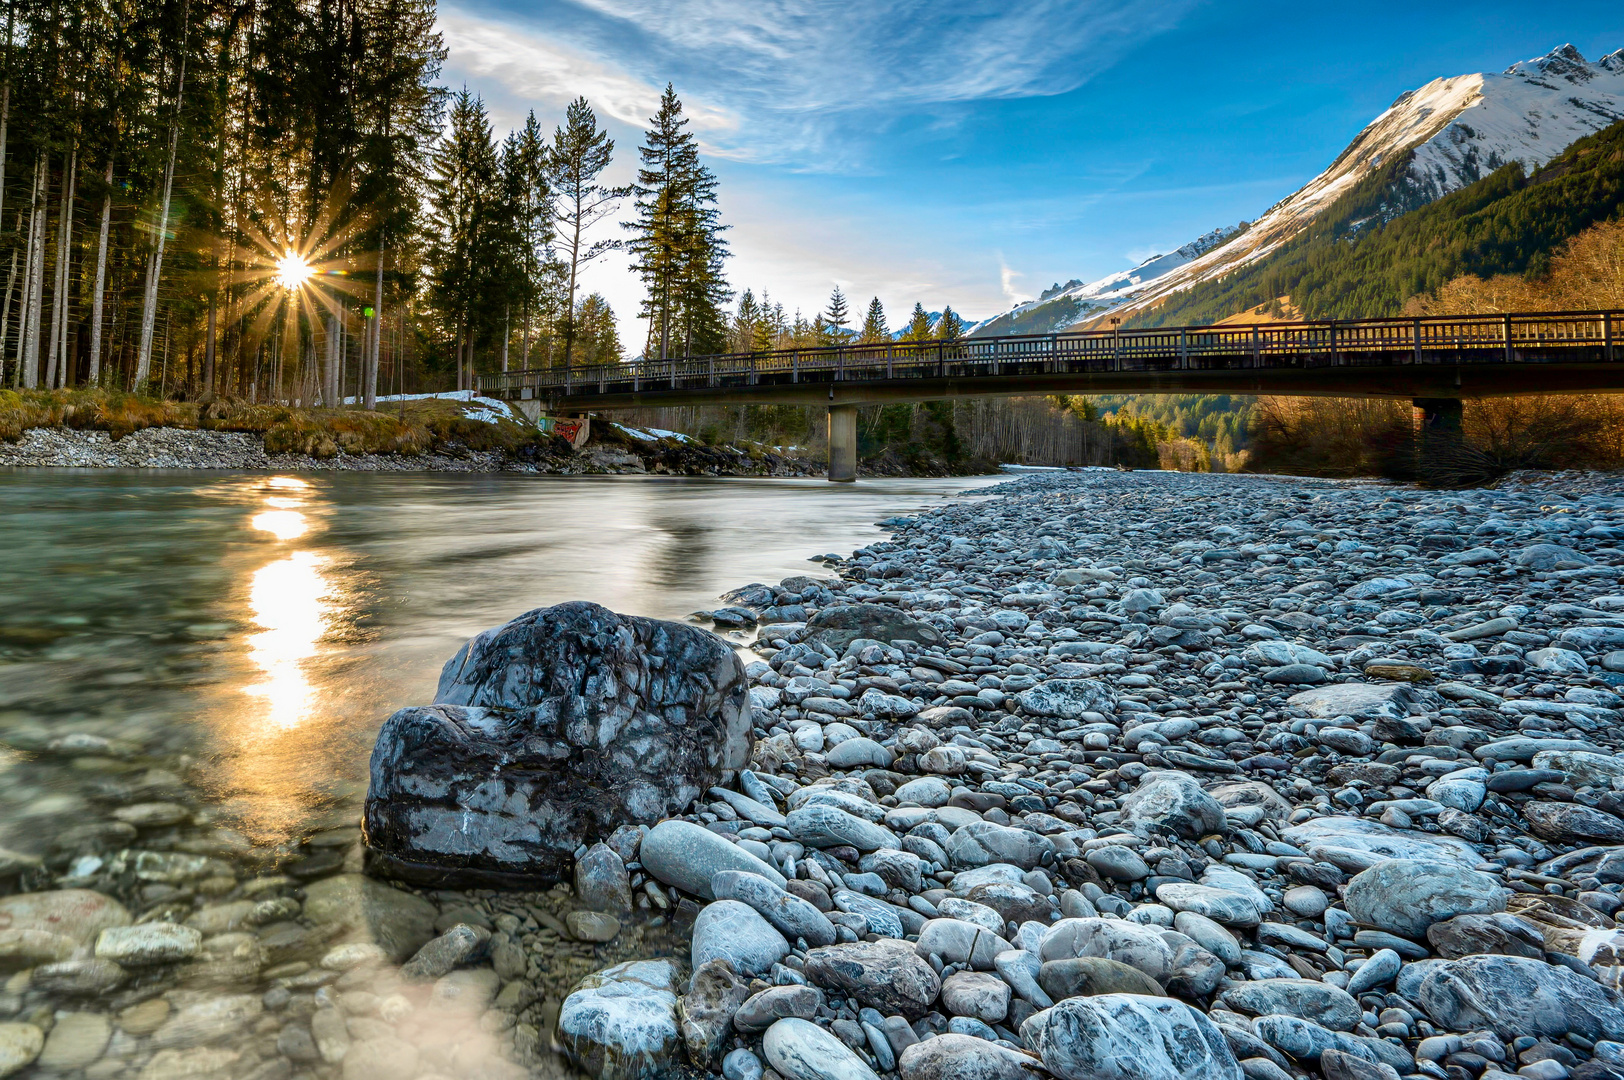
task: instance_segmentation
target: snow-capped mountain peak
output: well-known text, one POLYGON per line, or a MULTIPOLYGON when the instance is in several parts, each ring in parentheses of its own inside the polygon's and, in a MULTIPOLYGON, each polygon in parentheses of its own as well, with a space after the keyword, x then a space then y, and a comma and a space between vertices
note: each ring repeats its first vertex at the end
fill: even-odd
POLYGON ((1216 230, 1173 252, 1042 301, 1026 304, 981 325, 983 333, 998 333, 1014 317, 1041 305, 1053 305, 1057 320, 1069 306, 1072 323, 1112 306, 1131 312, 1151 307, 1173 292, 1224 274, 1271 253, 1307 228, 1316 217, 1365 178, 1406 154, 1410 163, 1393 186, 1392 215, 1405 212, 1476 181, 1514 160, 1531 170, 1551 160, 1576 141, 1624 118, 1624 48, 1591 63, 1570 43, 1541 56, 1516 63, 1499 73, 1475 73, 1437 79, 1403 94, 1364 128, 1321 175, 1273 206, 1249 226, 1216 230))

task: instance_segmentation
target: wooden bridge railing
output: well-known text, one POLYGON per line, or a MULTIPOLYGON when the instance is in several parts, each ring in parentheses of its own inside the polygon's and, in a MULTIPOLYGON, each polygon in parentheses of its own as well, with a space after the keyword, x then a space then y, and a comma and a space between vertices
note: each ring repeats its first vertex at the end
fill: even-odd
POLYGON ((1624 330, 1624 311, 1497 314, 1092 331, 919 342, 890 342, 524 370, 479 376, 481 391, 510 398, 547 398, 782 384, 1130 372, 1209 371, 1447 363, 1615 362, 1624 359, 1618 338, 1624 330))

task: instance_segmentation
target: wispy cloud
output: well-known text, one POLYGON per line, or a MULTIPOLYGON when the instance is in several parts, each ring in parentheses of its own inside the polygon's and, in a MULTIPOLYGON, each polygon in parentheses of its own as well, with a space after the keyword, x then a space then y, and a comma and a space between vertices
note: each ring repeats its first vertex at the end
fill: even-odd
POLYGON ((515 95, 551 102, 584 93, 614 118, 641 125, 667 80, 675 82, 709 148, 725 156, 817 168, 847 166, 862 157, 857 147, 906 113, 977 101, 1069 92, 1112 64, 1121 51, 1174 24, 1197 0, 1033 0, 1022 4, 985 0, 945 5, 936 0, 544 0, 520 13, 476 3, 440 8, 452 68, 494 79, 515 95))
MULTIPOLYGON (((441 7, 438 24, 456 68, 463 73, 496 82, 513 95, 555 105, 585 95, 599 112, 628 124, 642 126, 657 108, 662 88, 631 75, 611 61, 499 21, 451 7, 441 7)), ((736 115, 691 97, 683 103, 695 130, 704 133, 733 131, 740 124, 736 115)))
POLYGON ((1015 280, 1025 275, 1012 269, 1000 254, 999 260, 1000 268, 1000 286, 1004 297, 1012 305, 1019 304, 1031 299, 1030 295, 1015 289, 1015 280))

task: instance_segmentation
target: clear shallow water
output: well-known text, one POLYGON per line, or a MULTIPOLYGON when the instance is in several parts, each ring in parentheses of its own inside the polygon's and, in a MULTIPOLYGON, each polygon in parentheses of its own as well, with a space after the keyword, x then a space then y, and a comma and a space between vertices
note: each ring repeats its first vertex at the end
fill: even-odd
POLYGON ((809 554, 848 551, 883 536, 873 522, 996 482, 998 478, 866 481, 853 487, 816 481, 342 474, 303 477, 205 472, 0 470, 0 743, 0 847, 44 855, 60 831, 103 816, 106 805, 144 792, 189 803, 258 846, 293 845, 312 831, 356 822, 372 740, 382 719, 401 704, 430 701, 441 665, 467 637, 531 608, 572 599, 592 600, 625 612, 673 619, 716 604, 719 593, 745 583, 820 571, 809 554), (86 752, 85 738, 109 740, 105 756, 86 752))

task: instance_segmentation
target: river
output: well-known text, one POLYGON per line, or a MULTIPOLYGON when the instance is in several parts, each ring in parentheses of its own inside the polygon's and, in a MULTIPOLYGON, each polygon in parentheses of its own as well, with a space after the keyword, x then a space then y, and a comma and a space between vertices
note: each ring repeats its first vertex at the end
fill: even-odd
MULTIPOLYGON (((885 535, 874 523, 995 482, 997 478, 876 480, 849 487, 820 481, 340 473, 309 476, 162 471, 12 470, 0 472, 0 830, 5 892, 81 886, 118 891, 118 847, 194 851, 195 829, 212 830, 213 856, 233 848, 261 874, 278 853, 293 858, 312 834, 348 835, 358 819, 371 745, 381 721, 400 705, 431 701, 440 666, 466 638, 534 607, 583 598, 629 613, 677 619, 718 605, 718 594, 745 583, 821 571, 808 555, 848 552, 885 535)), ((155 898, 184 904, 192 889, 128 884, 125 901, 139 920, 155 898)), ((217 992, 258 993, 258 976, 217 992)))

